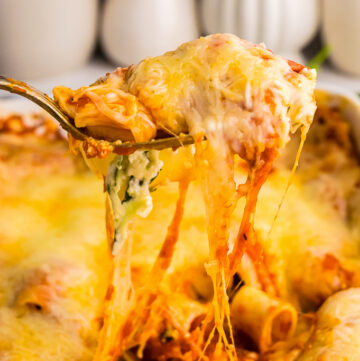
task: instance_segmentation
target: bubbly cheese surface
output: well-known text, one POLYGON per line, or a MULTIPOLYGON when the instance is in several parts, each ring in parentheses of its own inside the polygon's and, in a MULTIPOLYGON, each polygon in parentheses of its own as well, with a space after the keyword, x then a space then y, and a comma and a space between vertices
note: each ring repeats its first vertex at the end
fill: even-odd
POLYGON ((279 141, 283 144, 289 140, 289 133, 294 131, 301 125, 310 126, 315 107, 312 93, 315 81, 315 71, 304 68, 298 73, 292 70, 289 64, 281 57, 273 54, 260 45, 255 45, 230 34, 215 34, 182 45, 176 50, 157 57, 146 59, 130 69, 126 76, 124 87, 133 94, 150 110, 157 125, 175 133, 186 132, 189 128, 193 134, 203 132, 209 136, 213 133, 223 133, 229 140, 236 153, 241 153, 240 147, 265 148, 273 141, 279 141))
POLYGON ((294 65, 260 45, 250 43, 230 34, 215 34, 183 44, 177 49, 160 56, 146 59, 128 68, 120 68, 89 87, 84 87, 74 91, 68 88, 60 86, 54 88, 54 98, 64 110, 73 118, 77 127, 88 127, 104 137, 113 138, 117 136, 128 138, 115 129, 130 130, 136 140, 147 140, 154 137, 155 133, 151 131, 149 122, 154 124, 156 128, 174 135, 190 131, 194 135, 202 132, 209 138, 222 133, 235 153, 241 154, 246 158, 254 158, 254 153, 272 147, 282 148, 289 140, 289 135, 301 126, 309 127, 316 107, 313 97, 316 76, 316 72, 298 64, 294 65))
POLYGON ((4 182, 0 194, 0 353, 0 360, 91 360, 96 343, 103 300, 105 295, 110 265, 110 260, 107 248, 104 221, 105 216, 101 183, 90 174, 70 175, 55 174, 27 176, 21 180, 13 180, 11 184, 4 182))
POLYGON ((315 361, 320 360, 329 361, 333 360, 346 361, 355 361, 359 359, 360 351, 360 342, 359 338, 360 330, 360 289, 356 288, 352 288, 338 293, 330 297, 322 306, 318 312, 318 320, 315 331, 309 343, 303 353, 298 359, 300 361, 315 361))
MULTIPOLYGON (((109 267, 104 225, 104 207, 100 181, 89 176, 61 176, 57 175, 31 178, 23 181, 21 188, 1 190, 0 226, 2 239, 0 250, 1 271, 0 276, 0 358, 14 360, 91 360, 98 337, 98 327, 96 321, 106 288, 109 267), (39 299, 38 283, 55 290, 54 298, 39 299), (43 274, 49 274, 49 280, 43 284, 43 274), (61 294, 56 294, 57 284, 61 294), (45 309, 35 309, 38 304, 45 309)), ((270 267, 284 283, 283 299, 305 298, 303 293, 318 290, 319 281, 335 288, 327 294, 338 290, 336 283, 329 283, 321 264, 326 253, 334 255, 348 268, 351 264, 351 258, 358 257, 357 240, 350 233, 346 222, 340 219, 330 203, 322 206, 310 197, 300 181, 296 181, 291 189, 269 243, 265 243, 265 249, 274 257, 270 267), (306 261, 310 265, 313 260, 315 268, 303 268, 306 261), (301 280, 308 282, 301 288, 301 280)), ((197 302, 212 299, 211 285, 203 267, 209 252, 206 234, 205 209, 199 184, 195 182, 190 187, 180 231, 179 243, 174 254, 174 258, 162 287, 166 290, 175 291, 197 302)), ((177 185, 171 182, 152 193, 154 208, 146 219, 137 218, 134 228, 132 262, 134 283, 142 285, 159 251, 172 215, 177 196, 177 185)), ((257 219, 257 230, 265 236, 276 211, 276 205, 286 184, 289 171, 279 171, 274 173, 264 187, 259 200, 257 219)), ((243 274, 246 284, 260 287, 250 265, 243 274)), ((242 209, 240 204, 235 213, 233 236, 236 232, 236 224, 241 217, 242 209)), ((171 305, 186 309, 176 298, 166 300, 171 305)), ((184 313, 184 325, 189 320, 184 313)))

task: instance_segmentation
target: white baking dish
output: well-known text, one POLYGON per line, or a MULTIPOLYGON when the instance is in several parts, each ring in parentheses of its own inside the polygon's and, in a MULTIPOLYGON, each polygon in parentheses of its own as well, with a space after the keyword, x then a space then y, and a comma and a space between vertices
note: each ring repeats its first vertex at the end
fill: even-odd
POLYGON ((319 83, 316 90, 316 100, 318 105, 324 105, 333 107, 337 107, 344 116, 351 124, 353 131, 353 135, 357 145, 360 150, 360 98, 354 93, 348 90, 338 86, 331 84, 319 83))

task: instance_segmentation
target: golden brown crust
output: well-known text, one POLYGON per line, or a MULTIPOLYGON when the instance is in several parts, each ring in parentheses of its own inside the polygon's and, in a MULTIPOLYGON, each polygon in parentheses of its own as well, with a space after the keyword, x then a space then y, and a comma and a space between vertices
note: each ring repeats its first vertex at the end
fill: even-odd
POLYGON ((0 117, 0 134, 25 135, 32 135, 39 138, 55 140, 58 139, 65 139, 65 135, 51 118, 41 113, 33 113, 26 117, 23 115, 17 113, 13 113, 5 117, 0 117))
POLYGON ((33 113, 25 115, 18 113, 14 113, 5 117, 0 117, 0 180, 5 181, 12 181, 30 175, 43 175, 56 173, 65 174, 73 174, 80 170, 85 170, 82 159, 71 155, 68 149, 68 143, 65 135, 50 117, 42 113, 33 113))

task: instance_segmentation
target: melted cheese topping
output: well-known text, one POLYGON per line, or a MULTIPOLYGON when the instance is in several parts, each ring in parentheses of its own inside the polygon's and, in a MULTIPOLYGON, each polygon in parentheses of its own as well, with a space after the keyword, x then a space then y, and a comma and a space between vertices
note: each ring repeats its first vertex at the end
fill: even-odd
MULTIPOLYGON (((184 44, 175 51, 157 57, 145 59, 126 73, 123 87, 138 98, 150 111, 157 126, 176 134, 189 130, 194 134, 205 133, 208 138, 218 137, 220 132, 234 151, 247 159, 254 159, 254 153, 256 149, 260 152, 277 144, 281 148, 289 139, 289 133, 294 131, 301 125, 309 126, 315 110, 313 92, 315 73, 309 69, 303 68, 300 73, 295 72, 285 60, 273 54, 261 46, 252 44, 228 34, 217 34, 184 44)), ((118 71, 109 76, 110 81, 120 75, 118 71)))
MULTIPOLYGON (((104 207, 100 182, 88 175, 66 176, 55 175, 29 176, 20 185, 14 184, 1 189, 0 227, 3 242, 0 247, 1 281, 0 332, 0 355, 11 360, 37 360, 43 356, 48 360, 92 360, 98 335, 97 327, 92 331, 91 323, 99 314, 98 307, 102 302, 107 284, 109 266, 103 221, 104 207), (50 270, 56 283, 71 283, 71 292, 67 287, 60 303, 57 295, 50 312, 36 310, 33 294, 38 295, 35 280, 40 279, 30 269, 45 271, 50 270), (13 301, 15 292, 22 288, 26 291, 15 306, 13 301), (56 309, 60 317, 52 316, 56 309)), ((298 298, 311 297, 318 300, 319 285, 326 286, 325 298, 338 290, 340 269, 336 271, 323 266, 326 253, 340 260, 343 268, 351 269, 353 260, 358 257, 358 241, 351 233, 347 223, 327 201, 319 202, 313 195, 318 193, 318 188, 303 181, 301 172, 294 181, 270 240, 260 237, 266 255, 272 256, 269 267, 280 284, 281 302, 288 300, 296 307, 298 298), (304 267, 305 261, 317 267, 304 267), (298 286, 305 278, 306 284, 298 286)), ((159 290, 161 297, 153 307, 152 323, 142 329, 149 339, 144 351, 144 357, 151 352, 154 357, 180 357, 176 348, 181 337, 173 325, 179 323, 188 331, 195 320, 210 311, 208 305, 212 298, 211 282, 205 272, 203 265, 209 258, 209 247, 206 232, 205 207, 201 192, 201 185, 198 181, 190 183, 177 243, 171 263, 159 290), (171 323, 164 309, 173 316, 171 323)), ((132 276, 135 287, 143 285, 162 247, 178 198, 177 182, 162 183, 152 195, 154 207, 146 219, 137 218, 134 225, 132 257, 132 276)), ((267 234, 289 174, 288 170, 278 170, 271 174, 260 195, 256 220, 256 231, 261 235, 267 234)), ((246 257, 241 275, 246 285, 261 288, 261 283, 251 261, 246 257)), ((234 240, 243 212, 243 199, 235 209, 230 235, 234 240)), ((173 174, 172 167, 187 162, 185 157, 164 168, 162 172, 173 174)), ((270 360, 282 361, 293 353, 289 350, 286 354, 270 360)), ((248 353, 242 360, 255 360, 248 353)), ((348 301, 340 298, 337 308, 348 301)), ((244 178, 243 172, 238 172, 239 181, 244 178)), ((185 337, 183 345, 192 340, 185 337)), ((167 160, 167 154, 161 154, 162 159, 167 160)), ((346 350, 347 344, 342 342, 341 346, 346 350)), ((349 312, 355 308, 345 307, 349 312)), ((238 348, 239 356, 244 353, 238 348)), ((241 318, 234 323, 241 324, 241 318)), ((325 348, 332 348, 327 342, 325 348)), ((236 309, 233 315, 241 311, 236 309)), ((239 348, 242 342, 237 340, 239 348)))
POLYGON ((68 175, 54 174, 28 176, 18 182, 14 177, 10 183, 4 182, 0 194, 0 268, 0 359, 9 360, 72 360, 76 359, 91 360, 96 345, 103 300, 105 295, 110 264, 103 221, 105 215, 101 190, 102 184, 89 174, 79 175, 68 175))
POLYGON ((208 137, 222 133, 233 150, 248 159, 254 159, 256 149, 261 153, 264 149, 276 146, 281 148, 289 139, 289 134, 294 132, 299 126, 309 127, 315 110, 313 95, 316 71, 288 62, 259 45, 252 44, 229 34, 216 34, 184 44, 176 50, 157 57, 145 59, 137 65, 129 68, 120 68, 92 86, 81 88, 75 91, 61 86, 54 88, 54 98, 65 111, 73 118, 77 127, 87 127, 103 136, 113 139, 117 136, 121 139, 129 139, 124 133, 118 133, 117 129, 130 129, 137 141, 154 138, 155 133, 145 129, 152 122, 158 128, 173 134, 190 131, 195 135, 202 132, 208 137))
POLYGON ((298 359, 298 361, 333 360, 338 360, 355 361, 359 359, 360 351, 360 342, 359 338, 360 330, 360 289, 350 289, 338 293, 327 300, 318 311, 318 319, 314 333, 309 343, 303 353, 298 359))
MULTIPOLYGON (((50 143, 32 137, 24 139, 18 136, 1 134, 0 176, 3 186, 0 190, 0 360, 92 360, 95 354, 101 360, 117 355, 123 346, 125 358, 137 360, 134 349, 145 359, 198 359, 213 326, 209 317, 212 313, 213 288, 204 266, 210 261, 204 198, 201 194, 202 180, 196 179, 193 147, 181 148, 174 154, 170 149, 159 153, 165 166, 151 186, 154 207, 147 218, 135 217, 130 232, 133 248, 125 247, 116 260, 120 264, 114 282, 120 292, 120 307, 113 307, 119 317, 109 320, 115 330, 119 331, 119 321, 134 320, 132 334, 123 334, 126 342, 118 347, 119 334, 115 334, 114 345, 99 329, 107 310, 103 308, 103 300, 112 267, 103 225, 104 209, 100 182, 82 171, 77 173, 74 162, 65 151, 66 145, 57 140, 50 143), (99 354, 103 342, 110 348, 99 354), (127 277, 130 268, 133 287, 127 277), (209 322, 207 329, 197 326, 209 322), (125 307, 130 300, 130 310, 125 307)), ((277 163, 260 193, 253 231, 256 236, 254 248, 247 247, 234 279, 228 285, 237 357, 242 361, 263 359, 267 361, 333 359, 357 360, 360 356, 356 338, 359 331, 357 326, 358 288, 330 296, 338 291, 360 285, 360 269, 358 245, 358 182, 360 175, 348 127, 335 108, 328 111, 321 109, 304 151, 300 167, 270 237, 267 236, 290 173, 287 156, 277 163), (317 327, 311 326, 315 317, 307 315, 305 325, 303 312, 316 310, 328 298, 318 313, 317 327), (290 338, 296 323, 296 309, 300 311, 296 333, 290 338), (262 353, 247 351, 259 348, 262 353)), ((229 244, 237 240, 238 226, 243 218, 245 199, 241 199, 235 209, 229 227, 229 244)), ((229 356, 214 338, 204 356, 222 360, 229 356)), ((236 160, 235 183, 241 185, 246 177, 248 165, 236 160)), ((139 190, 134 182, 134 195, 139 190)), ((289 150, 292 159, 296 151, 289 150)), ((90 162, 99 165, 95 158, 90 162)))
MULTIPOLYGON (((315 72, 288 62, 262 47, 243 41, 232 35, 218 34, 184 44, 175 51, 153 58, 146 59, 136 66, 128 69, 120 69, 94 85, 74 92, 63 87, 55 88, 54 95, 61 107, 73 117, 77 126, 86 126, 93 131, 92 127, 104 126, 102 135, 108 126, 130 130, 135 140, 150 139, 155 135, 145 131, 145 127, 151 124, 172 134, 189 131, 195 138, 195 158, 202 181, 202 190, 205 202, 210 257, 206 265, 206 270, 212 281, 214 294, 213 299, 213 331, 204 338, 203 353, 208 348, 216 333, 229 359, 237 359, 231 325, 229 304, 226 289, 246 250, 251 256, 253 261, 259 263, 258 252, 259 245, 254 236, 254 217, 258 193, 267 178, 278 152, 288 142, 290 134, 301 126, 304 140, 315 110, 313 95, 315 72), (241 196, 247 197, 243 216, 234 249, 230 255, 229 233, 232 214, 241 196), (237 187, 234 177, 234 154, 240 155, 249 165, 248 179, 244 185, 237 187), (138 101, 148 110, 151 116, 139 118, 141 111, 138 101), (203 135, 208 140, 202 144, 203 135)), ((119 342, 112 338, 105 347, 107 356, 114 359, 123 352, 119 342)), ((130 315, 129 320, 119 324, 119 338, 129 340, 128 334, 132 329, 130 315)), ((115 290, 114 300, 125 291, 115 290)), ((203 334, 211 318, 202 327, 203 334)), ((123 270, 115 269, 113 277, 123 270)), ((90 156, 85 142, 85 154, 90 156)), ((257 267, 259 273, 264 271, 261 267, 257 267)), ((107 332, 106 326, 102 334, 107 332)))

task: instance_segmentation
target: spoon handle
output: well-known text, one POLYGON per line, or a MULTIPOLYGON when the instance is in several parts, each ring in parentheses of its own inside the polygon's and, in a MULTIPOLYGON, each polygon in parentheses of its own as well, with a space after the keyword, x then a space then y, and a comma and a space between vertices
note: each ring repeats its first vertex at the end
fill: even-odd
POLYGON ((0 89, 22 96, 37 104, 38 105, 57 120, 63 129, 70 133, 73 137, 80 140, 84 140, 86 136, 78 129, 74 126, 68 117, 49 96, 34 88, 24 82, 2 76, 0 74, 0 89))

